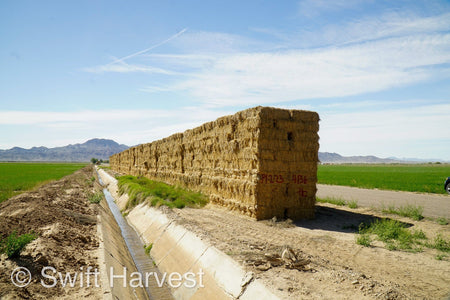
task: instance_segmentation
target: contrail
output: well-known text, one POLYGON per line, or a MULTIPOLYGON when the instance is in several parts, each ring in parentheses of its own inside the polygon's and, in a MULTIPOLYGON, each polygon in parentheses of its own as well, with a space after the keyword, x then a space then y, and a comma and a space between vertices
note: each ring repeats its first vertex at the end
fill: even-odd
POLYGON ((159 43, 148 48, 132 54, 115 60, 107 64, 106 65, 106 66, 117 63, 122 62, 127 59, 131 58, 149 51, 158 47, 176 38, 181 35, 189 29, 187 28, 185 28, 180 31, 167 39, 159 43))

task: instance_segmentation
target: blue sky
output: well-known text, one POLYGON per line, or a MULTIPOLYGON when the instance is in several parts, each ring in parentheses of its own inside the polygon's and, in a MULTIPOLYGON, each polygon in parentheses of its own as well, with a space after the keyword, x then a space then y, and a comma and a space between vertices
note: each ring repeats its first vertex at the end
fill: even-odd
POLYGON ((34 1, 0 1, 0 148, 43 146, 52 147, 83 142, 94 137, 110 138, 127 145, 149 142, 196 126, 221 116, 259 105, 318 111, 320 118, 320 151, 337 152, 343 155, 366 155, 450 159, 450 1, 303 0, 296 1, 34 1))

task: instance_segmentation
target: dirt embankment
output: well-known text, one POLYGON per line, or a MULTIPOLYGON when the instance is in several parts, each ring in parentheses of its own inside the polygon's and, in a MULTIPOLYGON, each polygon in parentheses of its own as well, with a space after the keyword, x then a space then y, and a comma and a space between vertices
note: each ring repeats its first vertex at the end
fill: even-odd
POLYGON ((34 231, 39 237, 26 246, 20 257, 9 259, 4 253, 0 258, 0 299, 35 299, 64 298, 68 299, 85 298, 98 299, 102 297, 102 289, 96 286, 92 274, 88 285, 87 278, 78 277, 73 287, 70 287, 70 282, 66 280, 66 288, 62 287, 66 274, 86 273, 88 267, 92 267, 92 273, 98 266, 97 254, 99 242, 97 236, 97 207, 89 203, 88 196, 99 189, 94 187, 92 166, 88 166, 60 180, 45 185, 34 191, 23 193, 0 204, 0 238, 4 238, 14 231, 19 235, 34 231), (11 274, 17 267, 23 267, 29 270, 32 278, 30 284, 25 287, 16 287, 11 280, 11 274), (44 272, 53 278, 45 278, 42 273, 43 267, 52 267, 57 273, 53 273, 51 268, 44 272), (49 286, 55 287, 45 287, 42 282, 49 286), (58 272, 62 275, 60 279, 58 272))

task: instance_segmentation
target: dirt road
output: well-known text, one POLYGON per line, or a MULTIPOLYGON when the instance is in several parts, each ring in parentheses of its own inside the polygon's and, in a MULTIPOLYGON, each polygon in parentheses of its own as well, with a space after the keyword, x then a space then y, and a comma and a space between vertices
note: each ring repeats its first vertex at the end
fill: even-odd
MULTIPOLYGON (((325 204, 317 204, 316 219, 293 222, 285 221, 258 221, 211 206, 201 209, 166 210, 171 218, 195 233, 203 240, 208 242, 240 263, 282 299, 447 299, 450 295, 450 260, 436 260, 436 250, 424 248, 423 252, 415 253, 386 250, 381 243, 368 248, 355 244, 355 228, 362 222, 367 222, 381 216, 367 208, 352 209, 325 204), (289 246, 306 265, 299 269, 273 264, 271 259, 289 246)), ((424 220, 418 222, 404 219, 412 225, 411 230, 422 230, 432 239, 438 232, 448 238, 450 225, 442 226, 430 221, 424 220)))
POLYGON ((317 187, 318 190, 316 196, 319 198, 333 197, 349 201, 357 200, 358 206, 379 208, 388 207, 392 205, 398 206, 411 205, 422 206, 424 209, 423 215, 427 217, 441 217, 450 218, 450 196, 446 195, 419 193, 395 191, 391 191, 372 189, 365 189, 343 186, 318 184, 317 187))

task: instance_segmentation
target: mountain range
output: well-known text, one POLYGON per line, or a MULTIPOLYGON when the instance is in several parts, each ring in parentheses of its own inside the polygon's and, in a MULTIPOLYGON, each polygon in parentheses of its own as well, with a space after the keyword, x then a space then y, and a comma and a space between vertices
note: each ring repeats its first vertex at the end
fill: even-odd
POLYGON ((430 159, 408 158, 399 158, 395 157, 381 158, 371 155, 367 156, 343 156, 337 153, 323 152, 319 152, 319 159, 321 163, 328 164, 358 163, 377 164, 385 164, 396 163, 411 164, 424 163, 435 162, 450 163, 444 160, 438 159, 430 159))
POLYGON ((127 149, 130 147, 118 143, 112 140, 95 138, 87 141, 84 143, 52 148, 42 147, 34 147, 30 149, 27 149, 16 147, 6 150, 0 150, 0 161, 61 161, 84 162, 90 161, 93 158, 105 160, 109 160, 109 156, 127 149))
POLYGON ((331 163, 335 164, 350 163, 368 163, 379 164, 386 163, 384 164, 395 163, 405 163, 410 161, 405 161, 400 159, 394 158, 381 158, 374 156, 343 156, 339 154, 335 153, 323 152, 319 152, 319 159, 321 163, 331 163))
MULTIPOLYGON (((120 144, 112 140, 95 138, 84 143, 52 148, 42 147, 35 147, 28 149, 16 147, 6 150, 0 150, 0 161, 62 161, 85 162, 89 161, 93 158, 108 160, 111 155, 125 150, 130 147, 126 145, 120 144)), ((381 158, 374 156, 343 156, 337 153, 323 152, 319 152, 319 159, 321 163, 330 163, 334 164, 347 163, 371 163, 375 164, 380 163, 416 163, 432 161, 440 161, 438 160, 426 160, 410 159, 388 158, 381 158)))

